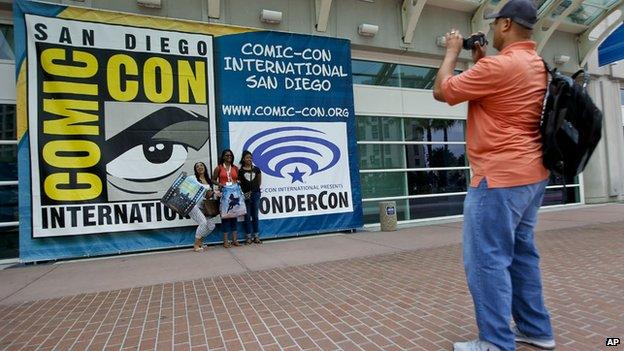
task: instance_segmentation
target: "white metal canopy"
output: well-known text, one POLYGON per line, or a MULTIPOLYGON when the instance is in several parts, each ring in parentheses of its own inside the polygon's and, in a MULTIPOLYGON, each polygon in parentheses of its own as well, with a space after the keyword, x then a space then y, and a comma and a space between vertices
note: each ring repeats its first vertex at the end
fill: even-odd
MULTIPOLYGON (((585 65, 590 54, 624 21, 624 0, 534 0, 538 10, 538 22, 534 29, 534 38, 538 44, 538 52, 542 51, 556 30, 572 33, 578 37, 578 61, 581 66, 585 65)), ((466 11, 472 11, 471 31, 476 32, 480 31, 485 33, 489 31, 489 20, 483 20, 484 14, 496 12, 510 0, 403 0, 402 4, 403 38, 405 45, 410 43, 423 8, 426 4, 451 8, 466 11)))

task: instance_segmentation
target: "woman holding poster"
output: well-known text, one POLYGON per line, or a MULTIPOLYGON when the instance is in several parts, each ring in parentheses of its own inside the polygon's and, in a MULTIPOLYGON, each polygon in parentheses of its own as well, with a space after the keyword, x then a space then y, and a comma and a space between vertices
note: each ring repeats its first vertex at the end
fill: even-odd
POLYGON ((260 198, 261 174, 261 170, 253 164, 251 151, 246 150, 242 152, 240 175, 240 185, 244 195, 247 212, 245 216, 246 244, 251 244, 253 239, 254 243, 260 244, 259 233, 258 209, 260 198))
MULTIPOLYGON (((204 250, 202 240, 206 236, 216 227, 213 221, 206 218, 200 209, 204 200, 200 200, 191 211, 188 215, 199 224, 196 230, 194 246, 194 252, 201 252, 204 250)), ((212 183, 210 179, 207 175, 207 170, 206 165, 202 162, 197 162, 194 166, 195 179, 202 187, 206 188, 206 193, 205 198, 210 198, 212 195, 212 183)))
MULTIPOLYGON (((218 183, 220 187, 230 186, 238 183, 238 168, 233 163, 234 157, 233 152, 229 149, 223 150, 217 166, 213 172, 213 182, 218 183)), ((235 246, 239 246, 237 238, 237 218, 223 218, 223 211, 222 214, 222 220, 223 244, 224 248, 230 248, 230 243, 228 240, 228 233, 232 232, 232 240, 231 245, 235 246)))

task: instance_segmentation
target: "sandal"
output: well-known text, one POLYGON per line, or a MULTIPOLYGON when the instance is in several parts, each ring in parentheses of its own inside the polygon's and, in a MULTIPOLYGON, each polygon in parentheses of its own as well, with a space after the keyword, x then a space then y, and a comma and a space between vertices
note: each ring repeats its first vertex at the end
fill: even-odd
POLYGON ((198 247, 194 247, 194 252, 202 252, 204 251, 204 247, 202 246, 198 247))
POLYGON ((254 243, 258 244, 262 244, 262 241, 258 238, 260 237, 255 237, 253 241, 254 243))
POLYGON ((225 248, 229 248, 231 247, 230 243, 226 241, 226 242, 223 243, 223 247, 225 248))
POLYGON ((232 246, 240 246, 240 244, 237 240, 233 240, 232 242, 232 246))
POLYGON ((252 240, 249 238, 247 238, 245 242, 246 245, 248 245, 252 244, 252 240))

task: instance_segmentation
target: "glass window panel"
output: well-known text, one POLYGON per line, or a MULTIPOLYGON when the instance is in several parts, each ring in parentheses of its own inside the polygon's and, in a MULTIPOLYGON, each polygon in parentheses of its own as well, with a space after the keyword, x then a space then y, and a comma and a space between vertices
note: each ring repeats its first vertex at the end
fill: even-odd
POLYGON ((408 88, 429 89, 433 89, 433 86, 437 72, 437 68, 423 67, 416 66, 400 65, 399 69, 400 75, 400 79, 401 87, 408 88))
POLYGON ((352 78, 354 84, 374 85, 381 86, 391 86, 398 87, 400 86, 398 69, 397 68, 398 64, 358 60, 352 60, 352 78))
POLYGON ((358 137, 358 141, 417 141, 430 142, 443 141, 457 141, 464 142, 466 135, 465 131, 466 127, 466 121, 455 119, 411 118, 385 117, 367 116, 357 116, 356 120, 358 137), (405 125, 404 132, 401 124, 405 125))
POLYGON ((0 181, 14 181, 18 179, 17 168, 17 145, 0 145, 0 181))
POLYGON ((0 140, 16 140, 16 112, 15 105, 0 104, 0 140))
MULTIPOLYGON (((604 12, 603 8, 590 5, 594 2, 590 1, 585 1, 581 6, 574 10, 568 16, 568 18, 571 22, 583 25, 588 25, 598 17, 604 12)), ((551 17, 555 18, 562 14, 565 10, 569 8, 572 3, 572 0, 563 0, 552 13, 551 17)), ((603 2, 608 4, 610 1, 597 1, 594 3, 600 6, 604 6, 603 2)))
POLYGON ((401 118, 389 117, 363 116, 358 116, 356 119, 358 139, 360 141, 403 141, 402 123, 401 118))
POLYGON ((597 5, 603 7, 610 7, 610 6, 615 4, 618 0, 586 0, 582 2, 585 4, 597 5))
POLYGON ((360 169, 380 169, 403 168, 405 167, 403 160, 405 159, 404 152, 405 154, 405 149, 403 145, 358 145, 360 160, 360 169))
POLYGON ((422 141, 426 142, 437 141, 465 141, 465 120, 436 119, 414 118, 407 118, 404 120, 405 128, 405 141, 422 141))
MULTIPOLYGON (((354 84, 401 87, 406 88, 432 89, 437 71, 437 68, 408 65, 403 65, 392 63, 361 60, 354 59, 352 62, 352 78, 354 84)), ((454 70, 455 74, 461 73, 461 70, 454 70)))
POLYGON ((572 4, 572 0, 563 0, 554 10, 551 15, 551 17, 556 17, 560 15, 562 13, 572 4))
POLYGON ((18 188, 16 184, 11 186, 0 186, 0 199, 3 199, 0 203, 0 222, 9 222, 18 221, 18 188))
POLYGON ((409 201, 410 219, 416 219, 440 217, 446 216, 459 215, 463 214, 463 203, 466 195, 457 195, 455 196, 443 196, 431 198, 411 199, 409 201))
POLYGON ((458 145, 454 144, 450 145, 446 144, 427 144, 425 145, 406 145, 406 160, 407 168, 445 167, 462 167, 467 166, 465 152, 465 145, 458 145))
POLYGON ((15 60, 14 53, 14 44, 13 25, 0 23, 0 59, 9 60, 15 60))
POLYGON ((409 195, 435 194, 453 192, 466 192, 469 180, 469 169, 464 170, 432 171, 419 171, 407 172, 408 187, 409 195))
POLYGON ((542 203, 542 206, 560 205, 566 203, 564 204, 576 203, 580 202, 579 187, 566 187, 566 197, 565 202, 563 198, 564 192, 562 188, 554 189, 547 189, 542 203))
POLYGON ((548 0, 537 0, 535 3, 538 10, 538 15, 542 10, 543 12, 543 5, 550 1, 548 0))
POLYGON ((569 20, 575 23, 584 25, 588 25, 594 20, 602 14, 604 10, 600 8, 592 6, 581 5, 578 9, 574 10, 568 17, 569 20))
POLYGON ((406 177, 405 172, 389 172, 387 173, 366 173, 360 174, 361 185, 362 189, 362 196, 364 199, 369 198, 375 198, 388 197, 403 196, 407 195, 406 182, 406 177))
POLYGON ((18 236, 19 238, 18 226, 12 227, 0 227, 0 259, 15 258, 19 256, 18 247, 18 236))
MULTIPOLYGON (((364 223, 367 224, 379 223, 379 202, 364 202, 363 205, 364 223)), ((397 220, 402 221, 407 219, 407 200, 397 200, 396 203, 397 220)))

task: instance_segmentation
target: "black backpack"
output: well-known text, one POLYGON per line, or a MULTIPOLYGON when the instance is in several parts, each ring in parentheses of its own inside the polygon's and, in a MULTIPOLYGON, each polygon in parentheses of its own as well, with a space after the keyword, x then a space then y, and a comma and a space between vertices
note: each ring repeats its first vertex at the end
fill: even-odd
POLYGON ((564 182, 582 172, 599 141, 601 137, 603 115, 593 102, 585 89, 586 81, 581 85, 575 79, 585 71, 581 70, 569 77, 554 69, 552 71, 549 66, 544 62, 550 78, 547 89, 540 128, 542 137, 543 149, 543 160, 544 166, 557 176, 563 177, 564 182))

